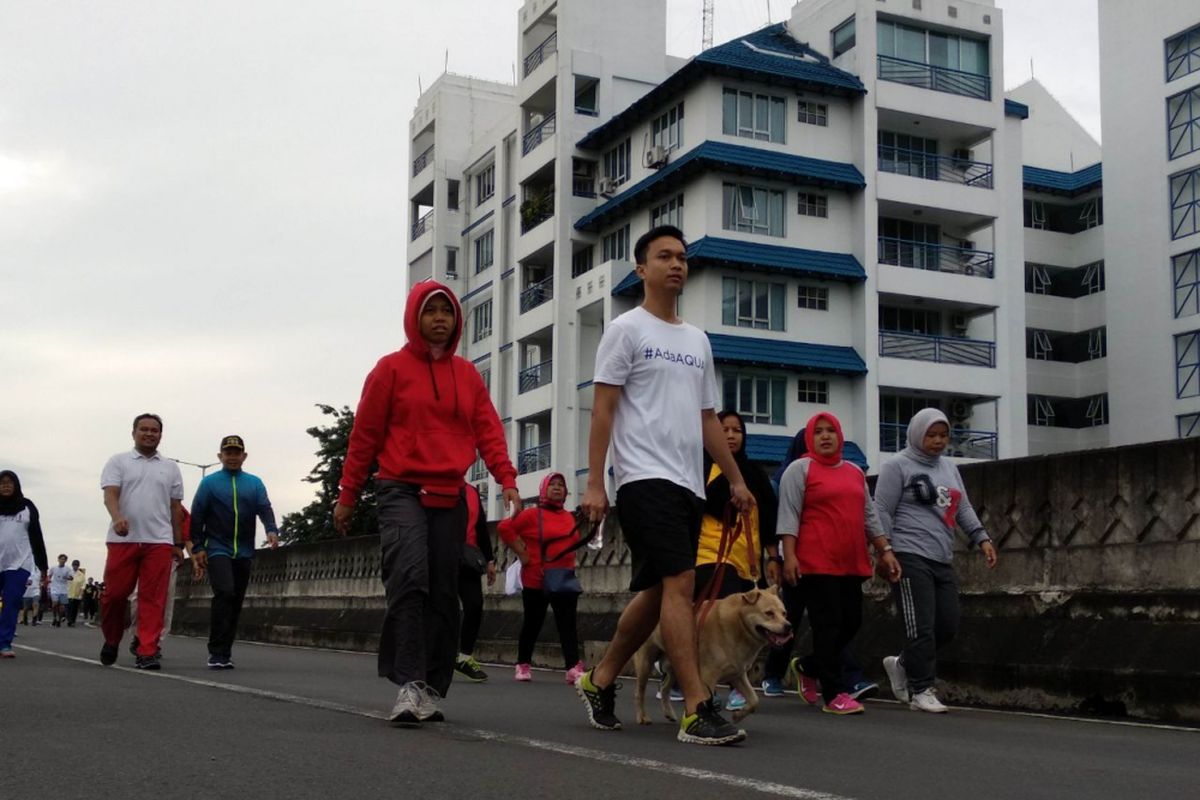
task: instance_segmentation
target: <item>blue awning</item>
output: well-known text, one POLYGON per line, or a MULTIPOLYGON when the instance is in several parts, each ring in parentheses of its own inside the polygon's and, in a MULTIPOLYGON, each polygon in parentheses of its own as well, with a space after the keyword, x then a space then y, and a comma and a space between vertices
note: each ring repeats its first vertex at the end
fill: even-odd
MULTIPOLYGON (((793 437, 789 436, 761 434, 748 434, 746 438, 746 453, 750 460, 762 464, 778 465, 785 459, 793 437)), ((843 456, 845 460, 855 464, 865 471, 869 470, 869 465, 861 448, 855 443, 851 441, 845 441, 843 448, 843 456)))
POLYGON ((1023 186, 1027 190, 1073 197, 1102 187, 1102 165, 1100 162, 1073 172, 1059 171, 1029 166, 1023 166, 1023 186))
POLYGON ((714 171, 784 180, 795 184, 855 190, 865 188, 865 181, 860 171, 852 164, 812 158, 770 149, 713 141, 706 141, 691 150, 675 157, 669 164, 603 204, 576 222, 575 228, 579 230, 597 230, 608 220, 624 215, 675 189, 696 173, 714 171))
POLYGON ((1004 110, 1006 115, 1016 117, 1023 120, 1028 119, 1029 115, 1029 107, 1022 103, 1005 98, 1004 103, 1004 110))
POLYGON ((852 347, 809 343, 786 340, 708 333, 714 359, 717 363, 729 363, 798 371, 847 375, 863 375, 867 373, 865 362, 852 347))

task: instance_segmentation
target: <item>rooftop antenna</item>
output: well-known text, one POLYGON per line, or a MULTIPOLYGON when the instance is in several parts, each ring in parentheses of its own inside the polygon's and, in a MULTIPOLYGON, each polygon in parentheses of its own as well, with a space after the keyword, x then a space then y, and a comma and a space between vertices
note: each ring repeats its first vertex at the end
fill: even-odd
POLYGON ((1032 80, 1035 76, 1034 75, 1034 61, 1032 57, 1030 59, 1030 75, 1032 80))
POLYGON ((766 0, 767 14, 767 20, 768 26, 772 21, 771 0, 766 0))
POLYGON ((713 28, 714 6, 714 0, 704 0, 702 15, 702 50, 710 49, 713 45, 713 28))
POLYGON ((420 75, 419 77, 419 73, 417 77, 418 78, 419 96, 423 94, 423 90, 420 75))
POLYGON ((444 71, 448 73, 448 66, 449 52, 448 47, 445 52, 444 71))

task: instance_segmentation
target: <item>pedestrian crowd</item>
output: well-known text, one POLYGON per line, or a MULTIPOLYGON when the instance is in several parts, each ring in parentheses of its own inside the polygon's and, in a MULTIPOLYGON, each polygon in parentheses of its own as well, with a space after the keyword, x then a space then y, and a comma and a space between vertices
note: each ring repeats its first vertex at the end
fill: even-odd
MULTIPOLYGON (((698 623, 713 606, 737 594, 754 604, 765 590, 777 594, 786 614, 786 636, 772 637, 760 693, 779 698, 789 678, 805 701, 835 715, 860 714, 878 686, 867 679, 853 643, 862 621, 862 584, 875 573, 891 584, 906 646, 881 660, 894 696, 919 711, 946 712, 935 692, 936 650, 954 638, 959 624, 958 585, 951 560, 956 528, 995 566, 998 552, 970 505, 957 467, 945 457, 950 424, 938 409, 922 409, 909 423, 905 450, 882 466, 873 495, 862 470, 845 458, 842 424, 832 412, 818 412, 796 435, 784 461, 770 479, 746 454, 746 425, 736 410, 719 411, 713 356, 706 333, 677 316, 678 300, 688 276, 684 235, 669 225, 642 235, 633 250, 644 301, 606 326, 596 356, 586 487, 574 513, 568 510, 568 478, 553 469, 542 480, 536 500, 523 509, 501 422, 478 370, 456 353, 464 328, 463 308, 450 288, 429 279, 413 286, 404 311, 405 346, 379 360, 365 380, 342 470, 333 526, 344 536, 373 466, 378 507, 381 573, 387 599, 376 671, 398 687, 389 720, 400 727, 444 720, 442 704, 455 677, 481 683, 489 678, 474 655, 483 608, 483 582, 493 586, 498 574, 483 502, 464 476, 478 457, 501 488, 506 512, 497 533, 519 560, 507 579, 520 594, 523 614, 514 679, 531 682, 534 650, 548 611, 555 617, 566 683, 573 685, 593 728, 620 730, 615 704, 618 673, 653 635, 660 642, 683 712, 676 738, 689 744, 731 744, 747 736, 721 713, 746 709, 745 682, 720 701, 715 684, 703 678, 698 623), (597 534, 611 508, 606 485, 609 466, 615 487, 615 511, 630 554, 632 596, 601 659, 588 668, 581 652, 576 617, 581 590, 575 554, 597 534), (813 652, 793 657, 791 636, 807 615, 813 652)), ((280 542, 275 516, 263 481, 244 470, 246 443, 236 434, 219 440, 220 470, 202 478, 187 512, 179 466, 159 453, 163 419, 147 412, 132 421, 133 449, 114 454, 101 470, 100 486, 110 521, 103 578, 98 584, 64 554, 48 566, 38 511, 11 470, 0 474, 0 657, 11 658, 15 623, 37 625, 48 606, 55 627, 99 618, 103 636, 100 663, 114 664, 127 628, 137 669, 160 670, 176 569, 189 557, 193 578, 212 584, 208 669, 232 669, 238 621, 254 563, 256 521, 261 521, 271 548, 280 542)))

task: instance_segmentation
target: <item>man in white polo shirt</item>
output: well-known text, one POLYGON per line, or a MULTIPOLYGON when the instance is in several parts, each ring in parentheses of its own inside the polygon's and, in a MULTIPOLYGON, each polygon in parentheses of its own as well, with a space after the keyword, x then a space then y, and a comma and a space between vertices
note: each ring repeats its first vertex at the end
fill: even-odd
POLYGON ((101 601, 101 626, 105 640, 100 656, 101 663, 107 666, 115 662, 123 633, 126 602, 136 586, 139 596, 136 637, 138 644, 135 666, 140 669, 160 670, 157 649, 163 629, 164 611, 173 559, 182 560, 182 477, 177 464, 161 456, 157 450, 162 434, 162 419, 153 414, 140 414, 133 422, 134 450, 112 456, 103 469, 101 479, 105 506, 112 520, 107 537, 107 556, 104 575, 105 588, 101 601))

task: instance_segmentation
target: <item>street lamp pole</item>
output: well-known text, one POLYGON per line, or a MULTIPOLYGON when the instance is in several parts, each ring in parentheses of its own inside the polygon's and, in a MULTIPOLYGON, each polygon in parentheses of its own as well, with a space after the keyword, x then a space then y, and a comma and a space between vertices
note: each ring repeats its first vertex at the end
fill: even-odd
POLYGON ((183 460, 175 458, 171 458, 169 459, 179 464, 187 465, 200 468, 202 472, 202 480, 206 475, 207 469, 219 465, 221 462, 215 462, 207 464, 202 464, 183 460))

